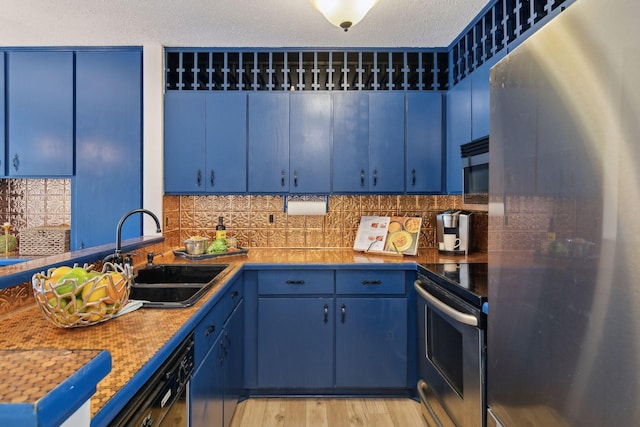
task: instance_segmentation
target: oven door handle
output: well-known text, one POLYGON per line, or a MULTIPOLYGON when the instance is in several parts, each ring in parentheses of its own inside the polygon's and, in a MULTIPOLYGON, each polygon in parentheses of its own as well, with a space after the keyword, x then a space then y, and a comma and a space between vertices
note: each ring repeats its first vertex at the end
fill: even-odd
POLYGON ((461 312, 444 303, 432 295, 422 288, 419 281, 414 282, 414 287, 418 294, 431 304, 443 312, 448 316, 463 324, 478 327, 478 320, 475 316, 461 312))

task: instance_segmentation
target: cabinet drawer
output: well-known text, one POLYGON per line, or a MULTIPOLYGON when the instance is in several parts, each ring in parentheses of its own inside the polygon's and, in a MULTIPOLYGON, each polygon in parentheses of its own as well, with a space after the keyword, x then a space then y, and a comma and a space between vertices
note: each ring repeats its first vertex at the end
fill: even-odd
POLYGON ((405 275, 404 271, 357 270, 338 270, 336 273, 336 293, 341 294, 405 294, 405 275))
POLYGON ((325 294, 334 292, 334 272, 331 270, 271 270, 258 272, 258 290, 260 295, 269 294, 325 294))
POLYGON ((219 301, 198 325, 195 330, 195 357, 194 355, 196 369, 204 359, 209 350, 213 345, 223 328, 223 325, 226 318, 226 311, 224 310, 222 301, 219 301))
POLYGON ((240 301, 242 300, 244 288, 243 284, 243 280, 236 279, 230 286, 223 296, 221 300, 216 304, 218 305, 222 304, 222 308, 224 316, 225 322, 232 313, 240 301))

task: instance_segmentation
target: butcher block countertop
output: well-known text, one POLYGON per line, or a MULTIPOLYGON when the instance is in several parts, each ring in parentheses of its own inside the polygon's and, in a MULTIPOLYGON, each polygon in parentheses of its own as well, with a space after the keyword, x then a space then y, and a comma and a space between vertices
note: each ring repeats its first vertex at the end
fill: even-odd
POLYGON ((177 309, 141 309, 92 326, 67 329, 58 327, 48 322, 35 304, 20 310, 0 321, 0 364, 4 372, 12 371, 11 378, 0 376, 0 390, 6 390, 14 378, 24 378, 28 383, 20 385, 37 393, 14 391, 10 397, 0 393, 0 420, 8 409, 8 404, 24 404, 29 405, 56 391, 56 383, 62 386, 85 365, 99 362, 98 372, 106 366, 104 356, 99 356, 106 351, 111 359, 111 371, 100 377, 92 377, 97 383, 96 392, 90 398, 90 411, 93 425, 105 425, 145 382, 160 364, 214 305, 226 284, 244 269, 257 269, 275 265, 315 264, 319 265, 398 264, 385 267, 412 270, 418 263, 463 262, 486 262, 488 255, 480 253, 466 257, 440 256, 437 250, 425 250, 417 256, 395 256, 368 254, 346 249, 250 249, 248 254, 194 261, 174 256, 171 251, 156 259, 156 263, 213 263, 229 265, 206 295, 192 307, 177 309), (71 360, 61 364, 37 363, 38 359, 50 359, 56 354, 71 360), (16 356, 28 362, 20 363, 11 362, 16 356))

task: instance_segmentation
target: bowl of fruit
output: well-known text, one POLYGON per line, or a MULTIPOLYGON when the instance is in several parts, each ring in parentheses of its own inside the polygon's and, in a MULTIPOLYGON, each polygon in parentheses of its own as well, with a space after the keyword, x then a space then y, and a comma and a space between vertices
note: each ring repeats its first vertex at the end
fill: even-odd
POLYGON ((33 292, 38 306, 46 318, 57 326, 67 328, 89 326, 111 319, 118 314, 128 301, 133 272, 130 266, 109 263, 105 263, 101 271, 95 271, 92 266, 63 266, 49 269, 48 271, 34 274, 32 278, 33 292))

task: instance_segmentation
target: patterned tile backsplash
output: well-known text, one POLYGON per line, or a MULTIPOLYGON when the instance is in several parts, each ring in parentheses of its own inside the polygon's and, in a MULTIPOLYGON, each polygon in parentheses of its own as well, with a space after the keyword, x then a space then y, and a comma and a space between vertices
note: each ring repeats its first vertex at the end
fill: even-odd
POLYGON ((19 237, 21 229, 34 227, 70 225, 71 219, 71 179, 0 179, 0 223, 8 222, 13 226, 11 233, 19 237))
MULTIPOLYGON (((168 196, 163 197, 163 232, 166 242, 149 250, 162 253, 167 248, 182 246, 182 240, 192 235, 214 235, 218 217, 222 215, 229 236, 235 236, 242 247, 304 248, 352 248, 361 215, 379 215, 420 216, 423 222, 419 244, 420 248, 436 248, 436 214, 442 210, 463 208, 460 196, 427 196, 359 195, 329 196, 329 212, 323 216, 290 216, 283 212, 283 200, 281 196, 168 196)), ((32 227, 68 225, 71 221, 71 184, 69 179, 0 179, 0 223, 10 222, 13 227, 12 233, 20 237, 20 230, 32 227)), ((14 310, 34 303, 30 283, 23 283, 13 287, 0 290, 0 317, 8 315, 14 310)), ((487 252, 488 238, 488 216, 486 211, 476 211, 473 235, 476 251, 487 252)))
MULTIPOLYGON (((283 200, 281 196, 181 196, 165 195, 163 211, 165 237, 172 246, 181 246, 184 239, 194 235, 214 236, 218 216, 223 216, 228 236, 237 237, 239 246, 246 247, 300 248, 352 248, 361 215, 378 215, 421 216, 423 221, 419 245, 420 248, 436 248, 436 214, 442 210, 462 208, 461 196, 350 195, 330 196, 328 213, 323 216, 290 216, 283 212, 283 200)), ((487 230, 488 220, 487 212, 478 210, 474 227, 474 239, 477 251, 486 252, 488 236, 487 230)))

